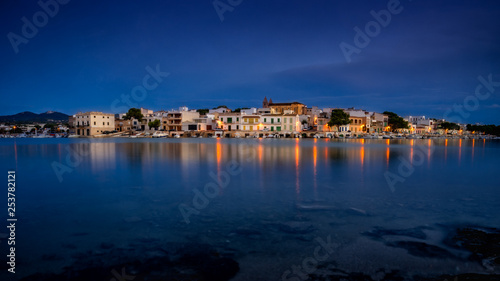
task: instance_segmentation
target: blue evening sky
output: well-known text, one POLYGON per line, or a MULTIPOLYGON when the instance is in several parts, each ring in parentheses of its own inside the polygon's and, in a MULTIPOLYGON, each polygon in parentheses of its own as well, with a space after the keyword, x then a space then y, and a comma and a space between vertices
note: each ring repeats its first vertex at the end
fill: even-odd
MULTIPOLYGON (((500 2, 481 0, 445 0, 441 1, 401 0, 398 14, 392 14, 390 22, 371 38, 369 43, 352 55, 349 64, 339 46, 341 41, 354 46, 355 27, 363 29, 373 18, 369 11, 386 9, 391 0, 378 1, 370 0, 309 1, 219 0, 222 5, 239 4, 224 12, 222 22, 211 0, 143 1, 84 1, 72 0, 63 5, 43 25, 42 7, 35 1, 3 0, 1 4, 1 39, 0 115, 13 114, 24 111, 42 112, 52 110, 72 114, 82 111, 96 110, 115 113, 113 103, 124 95, 130 95, 134 87, 142 85, 149 66, 170 74, 141 100, 131 99, 134 104, 156 110, 187 106, 191 108, 210 108, 223 104, 233 107, 260 107, 264 95, 276 102, 299 101, 309 106, 332 107, 354 107, 374 111, 393 111, 401 115, 422 115, 441 118, 455 105, 468 104, 463 122, 500 123, 500 2), (487 81, 490 74, 494 82, 499 81, 487 98, 487 87, 482 88, 483 99, 474 98, 474 92, 480 83, 477 78, 482 75, 487 81), (33 15, 38 15, 40 26, 32 38, 23 38, 23 16, 33 23, 33 15), (14 34, 25 41, 13 47, 8 33, 14 34)), ((56 0, 40 0, 45 3, 56 0)))

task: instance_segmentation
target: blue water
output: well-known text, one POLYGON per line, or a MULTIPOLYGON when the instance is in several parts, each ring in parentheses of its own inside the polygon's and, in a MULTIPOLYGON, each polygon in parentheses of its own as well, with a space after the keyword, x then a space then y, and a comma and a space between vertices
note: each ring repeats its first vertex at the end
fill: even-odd
MULTIPOLYGON (((389 140, 265 139, 0 139, 1 173, 16 170, 16 236, 17 278, 38 272, 61 272, 64 266, 70 266, 81 252, 99 254, 99 244, 111 243, 120 248, 151 239, 167 242, 198 242, 233 251, 241 270, 232 280, 280 280, 284 272, 313 254, 318 244, 315 239, 330 237, 338 246, 326 262, 344 270, 375 274, 380 267, 415 273, 439 273, 486 272, 482 265, 446 259, 432 259, 412 256, 404 250, 389 247, 361 234, 376 227, 395 229, 426 227, 426 243, 442 246, 443 228, 448 225, 470 224, 500 228, 500 217, 498 168, 500 163, 500 142, 484 140, 389 140), (207 184, 218 187, 216 191, 200 196, 207 184), (184 216, 180 209, 197 211, 184 216), (398 179, 389 184, 387 178, 398 179)), ((2 256, 7 253, 6 242, 1 241, 2 256)), ((0 193, 3 203, 7 192, 6 188, 0 193)), ((2 222, 6 220, 6 212, 2 211, 2 222)))

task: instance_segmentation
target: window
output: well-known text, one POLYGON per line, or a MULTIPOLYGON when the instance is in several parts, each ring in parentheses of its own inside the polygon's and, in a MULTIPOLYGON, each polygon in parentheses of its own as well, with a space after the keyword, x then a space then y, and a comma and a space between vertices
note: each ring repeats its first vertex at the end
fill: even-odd
POLYGON ((280 118, 278 118, 277 120, 278 124, 280 122, 280 118))
POLYGON ((274 118, 271 118, 271 124, 275 123, 274 122, 274 118))
POLYGON ((232 123, 232 118, 228 117, 227 119, 227 123, 232 123))
POLYGON ((109 122, 107 122, 108 127, 109 126, 109 122))
POLYGON ((292 118, 289 119, 290 123, 292 123, 292 118))
POLYGON ((223 118, 221 116, 221 122, 223 122, 223 118))
POLYGON ((96 122, 94 122, 94 125, 96 125, 96 122))
POLYGON ((264 122, 267 122, 267 118, 264 118, 264 122))
POLYGON ((239 122, 239 118, 237 116, 236 121, 239 122))
POLYGON ((287 119, 285 117, 284 119, 284 123, 287 123, 287 119))

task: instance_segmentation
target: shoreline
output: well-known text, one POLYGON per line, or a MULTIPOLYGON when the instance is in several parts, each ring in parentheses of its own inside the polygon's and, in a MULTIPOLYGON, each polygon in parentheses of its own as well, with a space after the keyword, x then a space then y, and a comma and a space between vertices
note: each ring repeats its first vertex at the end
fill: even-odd
POLYGON ((365 134, 349 135, 337 134, 334 132, 302 132, 286 133, 264 132, 225 131, 182 132, 176 131, 177 132, 162 133, 160 136, 150 132, 134 134, 125 133, 104 135, 85 136, 71 135, 58 135, 54 136, 48 135, 31 136, 23 135, 0 135, 0 139, 5 138, 91 138, 142 138, 229 138, 269 138, 278 139, 283 138, 287 139, 316 138, 343 139, 431 139, 461 139, 466 140, 470 139, 481 140, 485 139, 490 140, 500 140, 500 136, 490 135, 438 135, 426 134, 422 135, 412 134, 411 135, 390 133, 391 134, 365 134))

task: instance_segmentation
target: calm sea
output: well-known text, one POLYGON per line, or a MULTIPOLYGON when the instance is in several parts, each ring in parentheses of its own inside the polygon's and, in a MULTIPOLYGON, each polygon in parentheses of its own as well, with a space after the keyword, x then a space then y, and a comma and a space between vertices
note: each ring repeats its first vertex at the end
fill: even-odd
MULTIPOLYGON (((239 265, 239 271, 232 280, 285 280, 299 276, 291 273, 293 265, 307 265, 310 273, 319 273, 317 268, 334 267, 345 272, 362 272, 374 277, 382 270, 397 270, 413 274, 457 274, 465 272, 488 272, 479 264, 432 253, 437 248, 459 257, 465 253, 455 252, 442 243, 448 230, 459 225, 471 225, 500 228, 499 180, 500 142, 485 140, 340 140, 318 139, 74 139, 0 139, 1 170, 4 189, 0 190, 3 206, 1 224, 7 225, 7 171, 16 171, 16 278, 39 272, 61 272, 65 266, 71 267, 82 256, 100 256, 110 248, 145 247, 152 243, 193 243, 207 245, 230 255, 239 265), (411 241, 431 246, 429 255, 411 249, 397 241, 411 241), (321 241, 331 241, 330 252, 322 247, 323 262, 314 254, 321 241)), ((4 225, 0 228, 2 257, 7 254, 6 229, 4 225)), ((152 254, 144 250, 144 258, 152 254)))

